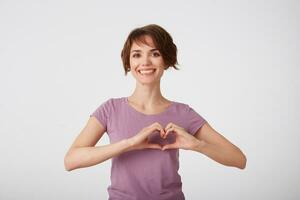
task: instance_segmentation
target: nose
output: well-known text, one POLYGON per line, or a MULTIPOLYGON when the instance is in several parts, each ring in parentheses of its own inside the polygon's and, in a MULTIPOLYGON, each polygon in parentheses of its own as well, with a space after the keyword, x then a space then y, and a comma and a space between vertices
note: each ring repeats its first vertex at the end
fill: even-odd
POLYGON ((143 66, 147 66, 151 64, 151 62, 149 56, 145 55, 144 57, 143 55, 142 61, 141 61, 143 66))

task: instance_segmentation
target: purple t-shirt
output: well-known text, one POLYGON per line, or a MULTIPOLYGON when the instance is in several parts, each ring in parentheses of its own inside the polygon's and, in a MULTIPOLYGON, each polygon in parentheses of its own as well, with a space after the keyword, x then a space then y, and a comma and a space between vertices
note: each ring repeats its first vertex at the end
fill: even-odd
MULTIPOLYGON (((112 158, 111 173, 111 185, 107 188, 109 195, 109 200, 155 200, 181 200, 185 199, 182 189, 181 177, 178 173, 179 167, 179 149, 169 149, 164 151, 156 149, 143 149, 137 150, 129 151, 112 158)), ((189 133, 194 135, 197 131, 206 121, 187 104, 172 101, 172 104, 162 113, 151 115, 144 114, 138 111, 129 104, 126 96, 119 98, 111 98, 101 104, 91 115, 97 118, 100 123, 105 127, 111 143, 117 142, 123 139, 132 137, 141 131, 145 127, 157 122, 164 127, 171 122, 183 128, 189 133)), ((165 139, 161 138, 158 130, 148 137, 151 143, 157 143, 161 144, 172 143, 175 141, 175 137, 172 133, 165 139)))

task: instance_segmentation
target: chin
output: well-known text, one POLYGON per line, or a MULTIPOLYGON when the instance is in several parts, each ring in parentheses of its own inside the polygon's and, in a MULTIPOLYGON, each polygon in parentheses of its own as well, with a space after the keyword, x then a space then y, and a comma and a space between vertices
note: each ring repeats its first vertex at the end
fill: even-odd
POLYGON ((139 81, 140 84, 144 85, 148 85, 156 83, 158 81, 139 81))
POLYGON ((146 76, 144 77, 139 74, 135 74, 134 77, 136 80, 137 81, 142 84, 152 84, 160 81, 161 76, 158 75, 160 74, 157 74, 153 76, 148 76, 148 77, 146 76))
POLYGON ((144 80, 138 79, 137 80, 138 82, 143 85, 152 84, 158 83, 159 81, 155 79, 144 80))

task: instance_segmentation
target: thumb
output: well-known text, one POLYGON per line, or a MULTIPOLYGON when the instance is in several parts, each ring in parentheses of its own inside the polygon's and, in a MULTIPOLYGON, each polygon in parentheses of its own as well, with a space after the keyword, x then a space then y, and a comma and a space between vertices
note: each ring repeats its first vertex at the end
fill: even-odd
POLYGON ((177 148, 177 147, 174 143, 172 144, 168 144, 163 146, 162 150, 164 151, 164 150, 177 148))
POLYGON ((150 143, 148 143, 147 146, 147 148, 158 149, 160 149, 160 151, 162 147, 158 144, 150 143))

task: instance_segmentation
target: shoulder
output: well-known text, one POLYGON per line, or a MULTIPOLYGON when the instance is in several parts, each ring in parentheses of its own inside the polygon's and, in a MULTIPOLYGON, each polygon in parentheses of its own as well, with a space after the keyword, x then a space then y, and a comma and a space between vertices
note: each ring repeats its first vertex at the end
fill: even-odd
POLYGON ((107 98, 107 99, 101 102, 99 107, 103 107, 110 110, 118 108, 123 103, 124 99, 124 97, 110 97, 112 98, 107 98))
POLYGON ((174 107, 177 113, 178 113, 187 117, 188 116, 193 116, 197 115, 196 116, 200 115, 197 110, 198 109, 196 109, 192 106, 191 105, 191 104, 175 101, 172 101, 174 102, 174 107))
POLYGON ((119 107, 122 100, 122 98, 116 98, 112 97, 114 98, 108 98, 104 100, 101 100, 96 109, 93 113, 93 115, 98 116, 110 116, 115 112, 116 112, 119 107))
POLYGON ((175 108, 176 106, 176 108, 181 110, 186 111, 190 108, 189 104, 181 102, 182 101, 172 101, 174 105, 175 108))
POLYGON ((125 102, 125 97, 114 97, 110 98, 107 100, 108 104, 109 104, 113 107, 118 107, 123 103, 125 102))

